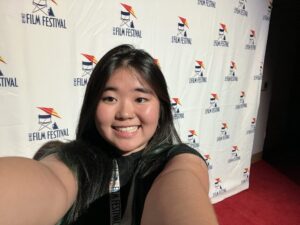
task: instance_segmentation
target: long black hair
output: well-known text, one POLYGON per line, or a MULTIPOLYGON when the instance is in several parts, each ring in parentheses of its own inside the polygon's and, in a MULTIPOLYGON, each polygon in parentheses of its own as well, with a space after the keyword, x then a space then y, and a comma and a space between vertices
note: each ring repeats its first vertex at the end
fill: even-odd
MULTIPOLYGON (((50 154, 55 153, 59 159, 65 163, 76 175, 78 186, 78 192, 76 200, 68 212, 62 220, 60 224, 70 224, 75 221, 82 212, 87 209, 92 202, 99 197, 107 193, 108 187, 112 172, 112 160, 116 156, 114 146, 111 146, 99 133, 96 127, 95 120, 96 110, 97 106, 106 84, 113 72, 120 68, 125 67, 135 70, 141 77, 144 81, 148 83, 155 93, 159 100, 160 104, 160 114, 157 129, 142 153, 147 157, 144 153, 153 153, 162 146, 170 146, 181 142, 173 123, 170 99, 168 92, 166 81, 159 67, 151 56, 143 50, 134 48, 132 45, 120 45, 107 52, 97 64, 92 73, 88 82, 79 119, 75 140, 69 143, 55 142, 50 142, 40 148, 33 158, 39 160, 50 154)), ((151 163, 146 163, 149 168, 155 168, 155 163, 160 160, 150 160, 151 163)), ((148 159, 154 159, 149 156, 148 159)))
POLYGON ((158 98, 160 103, 160 113, 157 130, 144 151, 151 151, 152 148, 162 144, 166 144, 181 143, 179 136, 176 131, 173 121, 170 99, 167 87, 166 81, 159 67, 152 56, 143 50, 134 48, 132 45, 124 44, 114 48, 105 54, 98 63, 94 69, 88 82, 84 98, 79 120, 76 139, 82 140, 85 142, 92 143, 96 145, 100 145, 105 142, 98 132, 95 123, 95 117, 97 105, 107 82, 113 72, 121 67, 125 67, 133 69, 147 82, 154 91, 158 98))

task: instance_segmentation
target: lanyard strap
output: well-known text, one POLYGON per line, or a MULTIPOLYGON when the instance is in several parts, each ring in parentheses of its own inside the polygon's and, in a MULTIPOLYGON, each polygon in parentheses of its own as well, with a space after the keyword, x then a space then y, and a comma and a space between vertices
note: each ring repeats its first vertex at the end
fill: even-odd
POLYGON ((117 162, 114 158, 113 163, 113 167, 112 176, 110 182, 109 188, 110 198, 110 217, 111 225, 119 225, 121 221, 121 206, 120 187, 119 169, 118 166, 117 162))

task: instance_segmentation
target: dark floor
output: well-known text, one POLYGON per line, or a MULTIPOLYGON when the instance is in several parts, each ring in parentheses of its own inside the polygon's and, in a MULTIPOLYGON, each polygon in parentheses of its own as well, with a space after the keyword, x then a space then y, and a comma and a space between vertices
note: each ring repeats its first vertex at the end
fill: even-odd
POLYGON ((299 185, 300 185, 300 157, 299 155, 300 149, 299 147, 299 151, 287 151, 289 152, 282 151, 281 154, 276 154, 276 152, 273 152, 273 154, 264 154, 263 157, 264 160, 284 174, 292 180, 299 185))

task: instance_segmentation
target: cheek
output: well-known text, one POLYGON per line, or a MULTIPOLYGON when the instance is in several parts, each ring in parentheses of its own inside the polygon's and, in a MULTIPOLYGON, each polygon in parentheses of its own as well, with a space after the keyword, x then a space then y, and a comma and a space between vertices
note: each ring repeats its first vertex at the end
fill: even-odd
POLYGON ((111 115, 108 111, 107 107, 105 107, 101 104, 98 104, 96 111, 95 119, 96 125, 99 131, 100 126, 103 125, 109 121, 109 115, 111 115))
POLYGON ((141 115, 143 116, 143 120, 145 123, 152 124, 156 127, 157 126, 160 114, 160 110, 158 102, 157 104, 150 106, 146 107, 148 108, 143 109, 141 115))

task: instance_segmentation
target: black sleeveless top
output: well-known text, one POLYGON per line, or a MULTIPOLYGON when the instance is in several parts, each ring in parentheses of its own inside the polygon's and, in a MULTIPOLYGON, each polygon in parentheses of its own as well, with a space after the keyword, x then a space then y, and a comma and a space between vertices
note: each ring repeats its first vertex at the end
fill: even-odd
MULTIPOLYGON (((189 153, 197 155, 204 160, 198 152, 186 145, 175 145, 167 150, 148 156, 144 157, 141 152, 134 153, 128 156, 117 158, 120 174, 122 220, 121 225, 139 225, 141 220, 145 199, 155 179, 160 173, 170 159, 176 155, 183 153, 189 153)), ((82 214, 73 225, 110 225, 110 217, 109 194, 107 194, 94 201, 90 206, 87 211, 82 214)))
MULTIPOLYGON (((109 192, 103 196, 95 200, 86 211, 82 213, 73 225, 102 225, 110 225, 110 203, 109 192)), ((117 158, 117 162, 119 167, 120 175, 120 182, 121 190, 120 188, 121 204, 121 213, 123 217, 125 209, 127 203, 128 197, 129 192, 134 172, 137 166, 137 164, 141 157, 141 152, 137 152, 127 156, 117 158)))
MULTIPOLYGON (((164 168, 166 164, 170 159, 179 154, 186 153, 197 155, 205 161, 198 151, 195 150, 184 144, 180 144, 176 145, 162 146, 148 153, 140 152, 133 153, 127 156, 121 156, 116 158, 120 172, 120 184, 121 210, 122 220, 120 225, 140 225, 145 199, 155 179, 164 168)), ((72 223, 66 223, 61 221, 60 225, 110 225, 110 200, 109 193, 107 193, 94 200, 87 209, 80 213, 79 217, 72 223)), ((87 190, 79 190, 79 192, 83 192, 87 190)))

